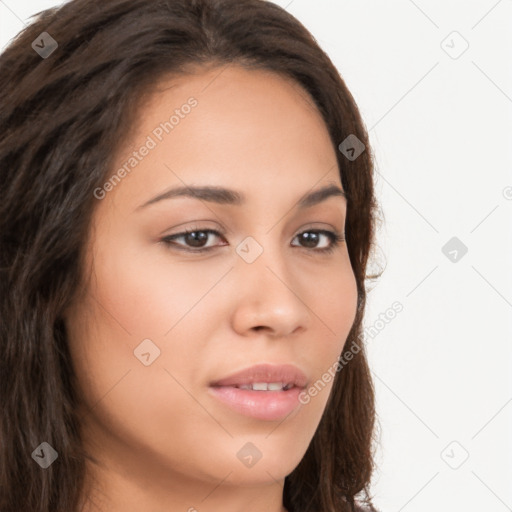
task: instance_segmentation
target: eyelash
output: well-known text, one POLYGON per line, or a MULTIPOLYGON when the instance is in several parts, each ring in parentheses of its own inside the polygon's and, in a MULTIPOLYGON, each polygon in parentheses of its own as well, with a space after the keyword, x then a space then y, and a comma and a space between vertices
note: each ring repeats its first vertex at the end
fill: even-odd
MULTIPOLYGON (((174 240, 191 234, 199 232, 204 233, 210 233, 223 238, 222 234, 215 230, 209 229, 204 229, 192 228, 192 229, 162 238, 161 241, 162 242, 169 247, 172 245, 181 250, 192 253, 201 253, 208 252, 216 247, 196 248, 192 249, 183 247, 178 244, 173 243, 174 240)), ((305 233, 311 233, 322 234, 328 236, 331 242, 329 247, 319 249, 302 247, 308 251, 311 251, 319 253, 326 254, 333 252, 345 238, 336 231, 313 229, 308 229, 297 234, 296 237, 304 234, 305 233)))

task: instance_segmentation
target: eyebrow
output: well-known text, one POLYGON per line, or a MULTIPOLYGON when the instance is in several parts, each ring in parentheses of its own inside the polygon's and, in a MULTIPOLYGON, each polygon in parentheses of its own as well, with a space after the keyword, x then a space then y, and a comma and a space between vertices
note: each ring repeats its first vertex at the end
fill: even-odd
MULTIPOLYGON (((179 197, 189 197, 219 204, 240 206, 245 204, 246 199, 243 193, 228 188, 213 186, 184 186, 170 189, 154 197, 135 209, 139 210, 163 200, 179 197)), ((347 193, 335 185, 329 185, 306 194, 300 198, 297 204, 299 209, 303 209, 311 207, 322 202, 331 197, 341 197, 347 200, 347 193)))

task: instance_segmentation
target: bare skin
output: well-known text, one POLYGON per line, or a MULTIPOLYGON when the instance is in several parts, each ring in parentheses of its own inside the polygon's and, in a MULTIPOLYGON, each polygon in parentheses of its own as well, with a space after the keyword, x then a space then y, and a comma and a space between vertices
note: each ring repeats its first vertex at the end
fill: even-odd
POLYGON ((319 234, 315 246, 300 233, 322 230, 344 233, 347 199, 334 195, 309 208, 298 209, 297 203, 302 196, 332 183, 342 189, 334 148, 323 121, 302 90, 275 74, 230 66, 222 71, 217 68, 167 81, 142 109, 135 135, 117 154, 113 174, 162 122, 193 95, 199 104, 158 142, 136 167, 97 202, 87 247, 85 291, 65 314, 74 366, 86 403, 81 412, 85 444, 100 465, 88 465, 88 480, 95 483, 94 491, 86 496, 83 511, 136 512, 217 512, 286 512, 282 500, 284 480, 302 459, 319 423, 332 387, 332 381, 306 405, 299 404, 284 420, 263 421, 234 412, 209 393, 209 383, 257 363, 293 363, 314 383, 333 365, 341 352, 356 315, 357 289, 345 240, 325 253, 320 250, 333 244, 327 235, 319 234), (165 199, 139 209, 141 205, 170 188, 184 185, 228 187, 247 196, 243 205, 219 204, 185 196, 165 199), (188 230, 216 230, 222 234, 204 233, 204 246, 211 247, 210 252, 192 253, 199 246, 185 236, 166 246, 161 238, 188 230), (250 235, 264 251, 250 264, 236 252, 236 247, 250 235), (161 354, 147 367, 133 353, 145 338, 159 348, 161 354), (256 464, 248 468, 236 454, 249 441, 263 454, 256 464))

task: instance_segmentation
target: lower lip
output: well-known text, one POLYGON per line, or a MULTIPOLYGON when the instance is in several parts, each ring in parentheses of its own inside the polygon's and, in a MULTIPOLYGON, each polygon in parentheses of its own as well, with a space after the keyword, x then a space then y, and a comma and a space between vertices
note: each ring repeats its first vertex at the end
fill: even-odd
POLYGON ((298 399, 300 392, 303 390, 297 386, 285 391, 263 391, 245 390, 229 386, 223 386, 213 387, 208 388, 214 396, 240 414, 261 420, 270 421, 278 420, 283 418, 290 414, 300 403, 298 399))

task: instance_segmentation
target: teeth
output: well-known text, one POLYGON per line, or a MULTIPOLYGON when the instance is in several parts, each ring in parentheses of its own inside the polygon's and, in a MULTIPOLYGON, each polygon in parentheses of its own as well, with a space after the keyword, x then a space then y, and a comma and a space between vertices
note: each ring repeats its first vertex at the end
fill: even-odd
POLYGON ((252 389, 255 390, 260 391, 264 391, 268 390, 268 384, 266 383, 253 383, 252 385, 252 389))
POLYGON ((278 391, 287 390, 293 386, 290 384, 284 384, 279 382, 275 383, 268 383, 262 382, 264 383, 256 383, 237 386, 241 389, 247 390, 266 391, 278 391))

